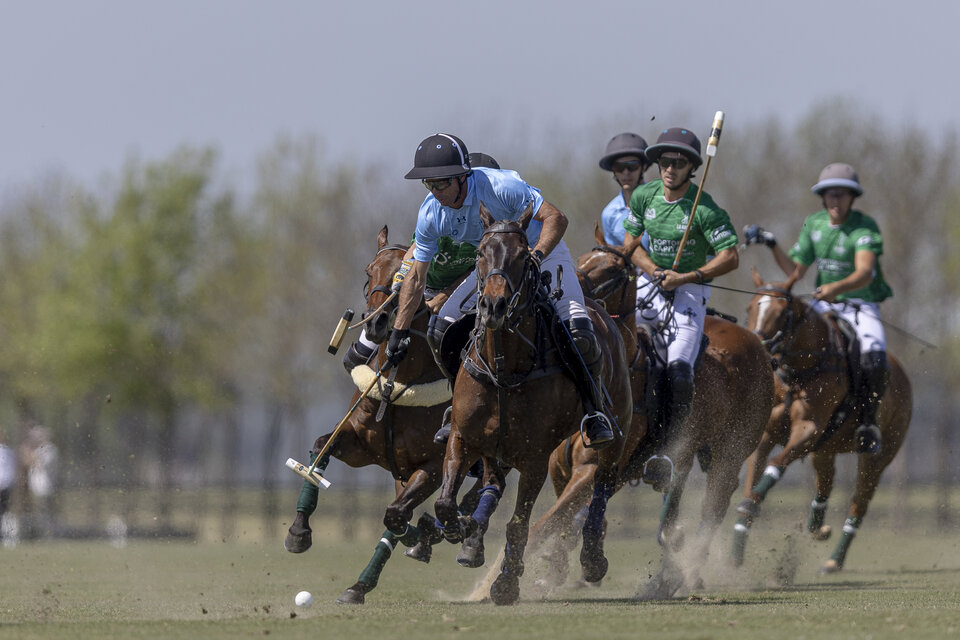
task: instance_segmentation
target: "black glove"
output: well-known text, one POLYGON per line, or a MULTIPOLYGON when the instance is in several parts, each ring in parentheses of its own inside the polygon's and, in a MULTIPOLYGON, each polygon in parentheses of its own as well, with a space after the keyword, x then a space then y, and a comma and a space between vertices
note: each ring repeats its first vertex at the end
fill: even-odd
POLYGON ((743 230, 744 238, 744 244, 747 245, 761 243, 771 248, 777 245, 777 241, 773 233, 765 230, 757 224, 746 225, 743 230))
POLYGON ((398 366, 405 357, 410 343, 409 329, 398 329, 394 328, 391 332, 385 351, 386 363, 387 368, 392 368, 398 366))

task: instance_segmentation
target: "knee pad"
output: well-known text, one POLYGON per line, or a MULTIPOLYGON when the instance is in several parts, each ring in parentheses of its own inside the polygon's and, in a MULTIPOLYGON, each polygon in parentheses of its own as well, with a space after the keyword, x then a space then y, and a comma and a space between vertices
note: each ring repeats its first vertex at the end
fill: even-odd
POLYGON ((602 356, 600 344, 594 332, 592 324, 589 318, 572 318, 567 324, 575 347, 576 347, 588 368, 592 371, 601 361, 602 356))
POLYGON ((449 380, 454 380, 456 372, 449 372, 444 364, 440 348, 445 333, 454 322, 442 317, 433 314, 429 319, 426 335, 426 339, 434 358, 435 362, 441 371, 449 380))

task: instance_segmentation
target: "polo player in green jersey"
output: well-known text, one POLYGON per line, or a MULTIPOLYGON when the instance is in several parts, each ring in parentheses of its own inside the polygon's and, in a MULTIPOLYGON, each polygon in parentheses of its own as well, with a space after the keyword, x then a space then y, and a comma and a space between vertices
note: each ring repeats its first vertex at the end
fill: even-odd
POLYGON ((698 189, 690 180, 702 162, 700 141, 694 133, 685 128, 671 128, 663 131, 655 144, 646 149, 647 159, 660 167, 660 178, 635 189, 631 197, 630 214, 623 223, 626 232, 624 249, 634 263, 659 286, 650 306, 638 310, 638 321, 657 325, 658 350, 666 352, 667 399, 665 425, 651 425, 658 444, 658 454, 646 462, 643 473, 644 480, 656 486, 671 477, 673 464, 666 453, 691 411, 694 395, 694 364, 700 348, 710 288, 705 283, 738 267, 737 234, 727 214, 706 192, 702 192, 692 222, 690 216, 698 189), (675 271, 673 265, 689 222, 690 231, 675 271), (649 248, 645 249, 640 241, 645 231, 649 238, 649 248))
POLYGON ((853 325, 860 343, 862 376, 859 389, 860 423, 856 432, 859 453, 878 454, 881 450, 881 434, 877 424, 877 411, 891 375, 886 353, 885 331, 881 319, 878 304, 892 295, 892 290, 884 279, 880 263, 883 247, 881 233, 874 219, 853 207, 854 200, 863 193, 857 173, 849 164, 833 163, 823 169, 811 191, 821 197, 823 208, 805 219, 797 241, 787 254, 780 248, 774 235, 755 224, 744 229, 746 244, 761 243, 771 248, 776 261, 785 274, 799 280, 815 262, 817 272, 813 308, 822 313, 833 312, 853 325))

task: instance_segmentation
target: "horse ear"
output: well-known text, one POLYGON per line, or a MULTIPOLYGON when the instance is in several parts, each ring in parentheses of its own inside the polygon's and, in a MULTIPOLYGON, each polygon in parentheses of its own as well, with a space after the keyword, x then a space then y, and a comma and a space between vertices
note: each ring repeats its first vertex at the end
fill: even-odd
POLYGON ((387 225, 384 225, 378 234, 378 250, 382 248, 387 245, 388 239, 388 229, 387 225))
POLYGON ((764 282, 755 266, 751 269, 753 281, 756 288, 760 288, 764 283, 764 282))
POLYGON ((607 244, 605 240, 604 235, 601 230, 600 223, 599 221, 595 221, 594 231, 594 235, 595 241, 598 246, 606 246, 607 244))
POLYGON ((490 227, 494 222, 493 216, 490 212, 481 200, 479 213, 485 229, 490 227))
POLYGON ((531 201, 518 220, 518 222, 523 230, 526 230, 533 216, 533 201, 531 201))

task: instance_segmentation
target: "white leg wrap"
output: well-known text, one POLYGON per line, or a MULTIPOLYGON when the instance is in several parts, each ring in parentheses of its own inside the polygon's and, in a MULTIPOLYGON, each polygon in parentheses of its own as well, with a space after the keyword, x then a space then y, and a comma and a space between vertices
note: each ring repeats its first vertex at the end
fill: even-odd
POLYGON ((390 551, 391 553, 394 551, 394 547, 386 537, 380 539, 380 543, 384 544, 390 551))
POLYGON ((763 475, 772 477, 773 479, 778 481, 781 476, 781 472, 776 466, 770 465, 765 468, 763 475))

